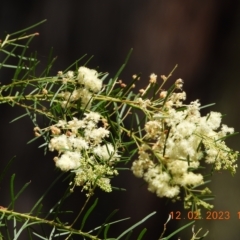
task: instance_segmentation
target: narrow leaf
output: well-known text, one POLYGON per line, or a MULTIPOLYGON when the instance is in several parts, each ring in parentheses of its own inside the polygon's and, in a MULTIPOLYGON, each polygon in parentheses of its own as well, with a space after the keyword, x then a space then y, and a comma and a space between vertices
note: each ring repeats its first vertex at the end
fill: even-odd
POLYGON ((9 122, 12 123, 28 115, 28 113, 26 113, 16 118, 9 122))
POLYGON ((0 174, 0 182, 1 182, 5 175, 7 171, 13 162, 13 161, 16 157, 15 156, 11 158, 8 162, 6 166, 5 166, 3 170, 0 174))
POLYGON ((145 227, 140 233, 137 238, 137 240, 141 240, 146 232, 147 232, 147 230, 145 227))
POLYGON ((41 24, 47 21, 46 19, 44 20, 43 20, 31 26, 16 32, 10 34, 10 36, 16 35, 22 33, 23 33, 41 24))
POLYGON ((82 230, 84 226, 86 221, 90 214, 96 206, 98 201, 98 197, 94 202, 93 204, 88 210, 84 216, 81 224, 80 230, 82 230))
POLYGON ((157 213, 155 212, 152 213, 148 215, 140 221, 135 224, 126 230, 115 239, 118 240, 120 239, 126 234, 130 231, 131 231, 138 226, 144 222, 149 218, 155 214, 157 213))
POLYGON ((168 240, 169 239, 176 234, 186 228, 193 224, 195 221, 193 221, 189 223, 178 229, 166 237, 162 239, 164 240, 168 240))
POLYGON ((14 184, 15 174, 13 174, 10 181, 10 189, 11 201, 12 209, 14 209, 15 200, 14 193, 14 184))
POLYGON ((97 231, 97 236, 99 236, 102 230, 106 224, 113 216, 114 215, 118 212, 118 209, 115 209, 106 219, 102 225, 101 226, 98 232, 97 231))

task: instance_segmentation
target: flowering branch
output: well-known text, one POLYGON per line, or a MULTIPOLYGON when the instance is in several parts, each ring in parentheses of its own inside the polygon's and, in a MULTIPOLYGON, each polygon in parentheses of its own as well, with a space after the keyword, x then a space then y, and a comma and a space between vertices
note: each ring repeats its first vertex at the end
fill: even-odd
MULTIPOLYGON (((93 195, 97 187, 106 192, 112 192, 111 179, 120 173, 119 165, 124 162, 132 162, 131 170, 136 177, 142 178, 147 182, 148 190, 154 193, 159 197, 166 197, 173 201, 182 200, 185 208, 200 211, 201 207, 209 209, 214 206, 206 202, 212 197, 211 192, 207 187, 201 188, 208 183, 208 175, 203 170, 207 165, 211 165, 213 170, 229 170, 233 176, 237 167, 236 163, 239 153, 229 148, 225 143, 225 139, 235 134, 233 129, 221 123, 222 119, 221 113, 215 112, 202 116, 200 111, 202 107, 199 100, 186 104, 186 94, 183 90, 183 80, 179 79, 166 91, 163 86, 172 75, 175 67, 167 77, 162 75, 160 81, 155 73, 151 74, 148 85, 135 94, 134 89, 141 77, 135 74, 128 85, 118 78, 127 62, 129 56, 114 78, 107 80, 108 74, 87 68, 85 64, 73 70, 60 71, 52 77, 50 71, 54 59, 50 61, 46 69, 40 77, 35 77, 35 69, 39 61, 35 58, 25 56, 29 41, 38 34, 34 33, 29 35, 21 35, 14 39, 10 39, 11 35, 7 35, 5 40, 0 44, 0 52, 7 55, 0 67, 11 67, 16 69, 12 83, 0 86, 0 104, 8 103, 12 106, 16 105, 25 109, 27 113, 14 120, 28 115, 34 124, 35 139, 43 136, 44 142, 41 146, 50 151, 55 152, 54 163, 57 168, 73 177, 70 182, 69 192, 73 192, 76 187, 81 187, 82 191, 86 191, 87 200, 71 225, 69 226, 53 221, 15 212, 4 208, 0 208, 1 220, 6 216, 14 219, 21 219, 25 221, 23 228, 40 222, 61 230, 68 235, 68 240, 73 233, 92 239, 100 238, 73 228, 73 226, 86 208, 89 200, 93 195), (19 58, 18 65, 5 64, 10 57, 19 58), (46 118, 48 126, 42 126, 38 119, 39 114, 46 118), (18 56, 13 53, 17 47, 23 48, 22 55, 18 56), (28 40, 25 46, 14 43, 23 39, 28 40), (9 51, 5 51, 8 46, 14 47, 9 51)), ((94 209, 95 203, 88 210, 87 216, 94 209)), ((106 234, 109 225, 104 225, 106 234)), ((24 34, 20 31, 14 34, 24 34)))

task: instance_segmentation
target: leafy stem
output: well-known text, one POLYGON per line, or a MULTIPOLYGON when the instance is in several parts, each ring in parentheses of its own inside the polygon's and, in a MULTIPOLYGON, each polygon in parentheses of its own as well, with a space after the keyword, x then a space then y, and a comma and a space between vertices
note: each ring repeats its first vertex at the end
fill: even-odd
POLYGON ((25 219, 26 221, 30 221, 32 222, 46 224, 48 225, 64 231, 69 232, 72 234, 80 235, 86 237, 87 237, 93 240, 100 240, 100 238, 94 236, 88 233, 83 232, 83 231, 72 228, 72 225, 68 226, 65 225, 57 222, 41 218, 22 213, 17 212, 8 210, 4 208, 0 208, 0 212, 2 215, 6 215, 9 216, 9 219, 14 217, 20 219, 25 219))

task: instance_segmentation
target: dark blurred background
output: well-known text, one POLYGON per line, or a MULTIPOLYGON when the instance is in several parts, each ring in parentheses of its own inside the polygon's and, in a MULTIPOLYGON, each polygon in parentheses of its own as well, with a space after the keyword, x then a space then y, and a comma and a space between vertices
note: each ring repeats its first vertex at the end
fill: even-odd
MULTIPOLYGON (((211 109, 225 114, 224 123, 234 127, 236 131, 240 131, 239 121, 240 117, 238 110, 239 106, 240 72, 240 0, 185 0, 181 1, 163 0, 140 1, 136 0, 127 1, 123 0, 74 0, 66 1, 60 0, 24 1, 2 0, 0 6, 0 38, 5 37, 5 32, 10 33, 21 29, 47 18, 47 22, 33 30, 40 33, 39 37, 35 38, 31 46, 32 51, 38 50, 38 55, 41 60, 40 67, 43 69, 47 62, 49 50, 53 46, 53 55, 58 57, 52 71, 52 75, 64 69, 85 53, 95 56, 87 66, 109 72, 111 77, 120 67, 130 49, 133 48, 133 53, 128 64, 121 77, 125 82, 130 81, 132 74, 142 72, 141 85, 145 86, 151 73, 167 75, 177 63, 178 67, 171 79, 173 81, 180 77, 185 81, 184 88, 187 93, 187 102, 200 98, 201 104, 216 103, 211 109)), ((9 122, 23 112, 23 110, 0 105, 0 146, 1 154, 0 167, 2 168, 11 157, 17 155, 16 160, 9 174, 0 187, 0 205, 7 206, 9 199, 9 183, 10 173, 16 173, 16 180, 17 188, 31 180, 31 185, 24 196, 20 200, 17 208, 27 212, 48 186, 57 176, 51 156, 44 157, 42 149, 38 149, 39 141, 26 146, 27 141, 33 137, 32 124, 29 119, 23 119, 10 125, 9 122)), ((131 220, 121 224, 114 231, 119 231, 130 226, 154 210, 158 213, 142 225, 149 229, 145 239, 158 239, 169 212, 178 210, 185 214, 181 204, 174 204, 159 198, 147 191, 141 180, 134 178, 130 172, 126 172, 115 180, 115 185, 128 188, 128 192, 115 192, 111 194, 101 194, 98 210, 93 217, 96 221, 105 217, 115 208, 121 209, 116 218, 131 216, 131 220)), ((216 196, 214 201, 215 211, 229 211, 231 215, 230 220, 211 220, 199 221, 195 224, 197 228, 203 227, 203 234, 208 228, 210 232, 206 239, 216 240, 229 239, 238 239, 240 235, 238 213, 240 209, 240 192, 239 185, 240 177, 238 172, 234 178, 227 172, 215 173, 212 179, 211 188, 216 196)), ((44 202, 46 209, 55 203, 66 185, 57 185, 57 187, 44 202)), ((168 225, 168 233, 189 221, 172 220, 168 225)), ((84 196, 79 194, 80 190, 76 190, 74 204, 77 212, 81 206, 84 196)), ((190 239, 192 229, 188 228, 171 239, 190 239)), ((2 84, 10 82, 12 75, 7 72, 0 72, 0 80, 2 84)), ((240 135, 228 140, 228 144, 235 149, 239 149, 240 135)))

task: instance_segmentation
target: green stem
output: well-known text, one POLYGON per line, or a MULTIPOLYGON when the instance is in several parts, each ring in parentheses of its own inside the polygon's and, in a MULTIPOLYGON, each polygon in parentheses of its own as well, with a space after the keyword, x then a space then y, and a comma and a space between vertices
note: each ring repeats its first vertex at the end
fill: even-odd
POLYGON ((5 215, 13 216, 17 218, 28 220, 34 222, 38 222, 40 223, 49 225, 58 229, 64 230, 70 232, 71 234, 75 234, 90 238, 90 239, 95 240, 99 240, 101 239, 92 235, 81 231, 76 229, 72 228, 72 226, 65 226, 65 225, 48 220, 26 214, 16 212, 8 210, 2 207, 1 209, 0 207, 0 213, 4 214, 5 215))

